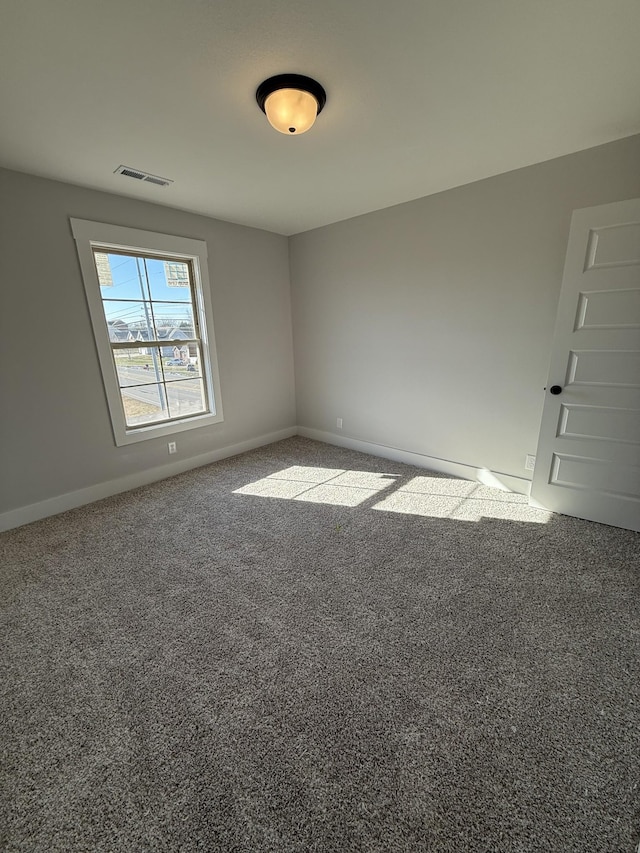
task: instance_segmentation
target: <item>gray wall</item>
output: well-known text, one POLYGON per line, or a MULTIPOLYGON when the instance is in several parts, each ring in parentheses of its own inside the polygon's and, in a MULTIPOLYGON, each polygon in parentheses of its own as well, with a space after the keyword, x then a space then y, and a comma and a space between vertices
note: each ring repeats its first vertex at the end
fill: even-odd
POLYGON ((636 136, 295 236, 290 241, 297 412, 298 426, 336 433, 336 417, 344 418, 341 435, 518 476, 530 476, 523 469, 525 453, 535 453, 571 213, 573 209, 640 196, 640 136, 636 136))
POLYGON ((271 432, 295 426, 291 318, 287 238, 159 206, 0 169, 0 274, 1 312, 0 355, 2 423, 0 435, 2 512, 255 438, 271 432), (225 422, 177 434, 178 456, 167 457, 167 438, 152 439, 124 447, 115 446, 74 243, 68 221, 70 216, 201 239, 208 243, 210 275, 225 422))

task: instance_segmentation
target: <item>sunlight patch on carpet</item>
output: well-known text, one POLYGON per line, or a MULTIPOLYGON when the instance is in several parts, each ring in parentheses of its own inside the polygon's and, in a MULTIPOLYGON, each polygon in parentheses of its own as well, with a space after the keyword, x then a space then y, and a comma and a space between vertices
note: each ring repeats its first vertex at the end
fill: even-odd
POLYGON ((498 488, 480 483, 447 477, 415 476, 404 482, 399 474, 301 466, 292 466, 235 490, 233 494, 238 494, 348 507, 356 507, 379 496, 381 500, 371 506, 374 510, 456 520, 478 522, 485 518, 491 518, 545 524, 552 513, 529 506, 527 496, 506 491, 503 486, 498 488))
POLYGON ((303 466, 292 466, 234 491, 235 494, 240 494, 289 499, 307 502, 352 507, 359 505, 395 483, 396 475, 383 474, 363 471, 351 471, 340 469, 315 468, 303 466))
POLYGON ((530 507, 527 496, 506 491, 470 481, 424 476, 418 476, 401 485, 391 494, 387 496, 373 508, 378 510, 458 520, 479 522, 484 518, 492 518, 545 524, 552 513, 530 507))

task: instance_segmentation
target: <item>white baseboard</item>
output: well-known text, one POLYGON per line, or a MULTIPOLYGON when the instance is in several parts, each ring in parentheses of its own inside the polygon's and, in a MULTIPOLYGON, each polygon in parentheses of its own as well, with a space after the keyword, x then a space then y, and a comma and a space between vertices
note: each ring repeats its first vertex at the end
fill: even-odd
POLYGON ((243 453, 293 436, 297 434, 297 427, 290 427, 218 449, 204 454, 171 463, 71 492, 0 514, 0 532, 4 531, 96 501, 107 497, 152 483, 216 461, 243 453))
POLYGON ((298 435, 315 440, 358 451, 372 455, 477 482, 507 491, 529 496, 531 483, 528 479, 489 470, 405 450, 351 438, 345 436, 301 426, 298 426, 298 435))
POLYGON ((297 435, 391 460, 474 481, 519 494, 529 495, 531 482, 527 479, 430 456, 305 427, 291 427, 196 456, 71 492, 0 514, 0 532, 4 531, 154 482, 233 456, 297 435))

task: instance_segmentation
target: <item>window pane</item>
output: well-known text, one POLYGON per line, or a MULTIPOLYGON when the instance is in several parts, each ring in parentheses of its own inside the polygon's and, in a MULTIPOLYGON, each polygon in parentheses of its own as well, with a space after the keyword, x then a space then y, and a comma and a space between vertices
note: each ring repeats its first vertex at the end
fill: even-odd
MULTIPOLYGON (((173 353, 170 358, 163 358, 164 375, 167 381, 174 381, 180 379, 194 379, 199 378, 203 375, 201 369, 201 358, 199 344, 180 344, 178 340, 175 344, 173 353)), ((162 347, 163 353, 167 347, 162 347)))
POLYGON ((105 300, 103 304, 111 341, 125 342, 130 341, 143 341, 153 339, 156 333, 153 327, 152 315, 149 303, 105 300))
POLYGON ((181 378, 194 378, 194 372, 191 368, 191 345, 177 345, 182 343, 177 341, 175 345, 168 347, 162 347, 163 355, 167 354, 170 356, 164 358, 164 367, 165 377, 169 380, 173 380, 181 378), (187 377, 187 373, 192 374, 187 377))
POLYGON ((151 296, 153 300, 176 302, 191 302, 190 269, 188 264, 180 261, 172 260, 163 261, 152 259, 146 259, 146 266, 151 296))
POLYGON ((205 396, 203 382, 199 379, 187 380, 167 382, 166 386, 170 415, 172 418, 183 417, 205 411, 206 407, 205 402, 205 396))
POLYGON ((127 426, 132 426, 156 422, 161 420, 165 420, 169 417, 163 387, 157 383, 152 385, 132 386, 121 389, 121 393, 127 426))
POLYGON ((157 383, 163 381, 163 374, 161 360, 158 350, 142 347, 138 348, 114 349, 114 358, 120 387, 157 383))
POLYGON ((149 299, 149 293, 146 281, 146 273, 143 258, 139 257, 115 254, 104 251, 95 250, 94 254, 102 299, 149 299))
POLYGON ((196 337, 193 309, 190 303, 184 303, 180 304, 154 301, 151 307, 160 339, 175 340, 183 340, 196 337))

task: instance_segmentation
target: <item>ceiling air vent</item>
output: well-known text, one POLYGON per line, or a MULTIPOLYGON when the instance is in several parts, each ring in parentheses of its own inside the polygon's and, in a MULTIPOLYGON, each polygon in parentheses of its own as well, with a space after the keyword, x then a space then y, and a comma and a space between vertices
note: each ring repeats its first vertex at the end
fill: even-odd
POLYGON ((122 165, 121 165, 115 170, 114 174, 120 174, 138 180, 151 183, 160 186, 167 186, 174 182, 172 180, 152 175, 148 173, 122 165))

